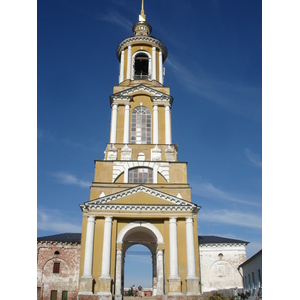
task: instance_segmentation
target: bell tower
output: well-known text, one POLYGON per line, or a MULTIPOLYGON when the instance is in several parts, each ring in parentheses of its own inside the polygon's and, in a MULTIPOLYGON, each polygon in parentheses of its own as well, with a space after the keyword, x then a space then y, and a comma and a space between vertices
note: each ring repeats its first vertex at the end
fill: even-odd
POLYGON ((103 160, 96 160, 94 180, 90 189, 90 200, 80 205, 83 215, 82 229, 80 278, 78 299, 122 299, 124 290, 124 261, 126 252, 132 245, 139 244, 146 246, 152 254, 152 282, 153 296, 164 300, 166 295, 171 298, 183 298, 200 295, 197 214, 200 207, 191 202, 191 193, 187 178, 187 163, 177 161, 177 148, 172 143, 171 120, 171 110, 173 102, 169 87, 164 86, 164 69, 163 64, 167 57, 167 50, 164 44, 152 35, 152 28, 146 21, 143 0, 138 22, 132 28, 133 34, 121 42, 117 48, 116 54, 120 64, 118 85, 113 87, 113 92, 110 96, 111 116, 110 139, 105 150, 103 160))

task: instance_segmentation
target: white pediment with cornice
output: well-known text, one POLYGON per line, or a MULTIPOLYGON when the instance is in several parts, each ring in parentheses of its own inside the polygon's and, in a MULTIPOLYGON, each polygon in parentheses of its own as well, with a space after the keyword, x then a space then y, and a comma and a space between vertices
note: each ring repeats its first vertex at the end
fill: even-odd
POLYGON ((172 102, 173 98, 173 97, 167 94, 161 92, 148 86, 141 84, 136 86, 135 86, 122 91, 117 93, 110 96, 110 99, 115 101, 118 100, 128 100, 134 96, 137 92, 142 92, 142 93, 150 96, 153 101, 168 101, 172 102))
POLYGON ((139 210, 144 211, 179 211, 194 212, 199 210, 201 208, 199 206, 183 199, 148 187, 141 185, 139 185, 120 192, 105 196, 100 197, 94 200, 86 202, 80 206, 82 210, 89 211, 98 210, 115 211, 113 210, 122 211, 135 211, 139 210), (139 197, 140 201, 134 201, 126 202, 126 200, 134 198, 134 195, 139 197), (157 201, 151 201, 148 203, 143 202, 142 199, 146 197, 157 201))

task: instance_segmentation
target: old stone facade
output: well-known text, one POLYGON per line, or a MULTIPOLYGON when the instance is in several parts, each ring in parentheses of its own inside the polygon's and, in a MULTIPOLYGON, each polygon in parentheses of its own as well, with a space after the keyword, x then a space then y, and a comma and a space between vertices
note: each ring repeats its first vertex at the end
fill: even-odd
POLYGON ((238 266, 246 260, 246 246, 248 242, 234 239, 212 236, 198 236, 199 248, 201 279, 201 293, 208 293, 214 291, 221 291, 226 295, 225 291, 232 291, 235 289, 242 292, 243 286, 242 277, 238 271, 238 266))
POLYGON ((77 299, 79 274, 80 256, 80 241, 81 234, 63 234, 42 238, 38 238, 37 247, 37 300, 50 300, 54 299, 59 300, 73 300, 77 299))

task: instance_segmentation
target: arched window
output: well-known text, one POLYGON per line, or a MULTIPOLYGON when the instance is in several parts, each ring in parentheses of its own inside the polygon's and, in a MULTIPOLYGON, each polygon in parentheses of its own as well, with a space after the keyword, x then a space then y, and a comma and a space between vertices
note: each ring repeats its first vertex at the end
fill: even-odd
POLYGON ((135 56, 134 65, 134 79, 137 80, 148 80, 149 78, 149 58, 147 54, 143 53, 139 53, 135 56))
POLYGON ((128 183, 153 183, 153 169, 149 168, 142 167, 138 167, 136 168, 132 168, 128 170, 128 183))
POLYGON ((131 119, 131 143, 138 144, 151 144, 151 114, 150 110, 146 107, 142 106, 140 106, 133 109, 131 119))

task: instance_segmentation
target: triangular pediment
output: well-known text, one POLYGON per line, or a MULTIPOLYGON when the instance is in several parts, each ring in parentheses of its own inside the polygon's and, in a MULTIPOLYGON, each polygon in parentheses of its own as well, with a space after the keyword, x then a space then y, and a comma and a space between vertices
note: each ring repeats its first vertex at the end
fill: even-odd
POLYGON ((172 102, 173 98, 172 96, 168 95, 148 86, 141 84, 136 86, 135 86, 111 95, 110 98, 112 100, 121 100, 131 98, 137 94, 144 94, 149 96, 154 100, 167 100, 172 102))
POLYGON ((148 187, 140 185, 117 193, 97 198, 97 199, 86 202, 80 207, 83 209, 89 209, 87 210, 96 209, 94 210, 103 209, 129 209, 133 206, 136 210, 140 208, 144 210, 181 210, 198 211, 200 207, 188 201, 182 199, 148 187))

